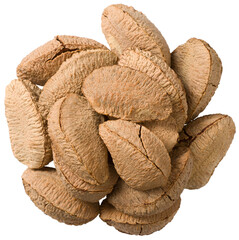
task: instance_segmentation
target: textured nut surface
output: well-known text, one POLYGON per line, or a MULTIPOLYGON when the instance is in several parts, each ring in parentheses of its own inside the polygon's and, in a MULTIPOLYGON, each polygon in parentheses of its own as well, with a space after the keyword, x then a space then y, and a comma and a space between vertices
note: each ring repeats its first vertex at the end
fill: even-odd
POLYGON ((175 201, 179 198, 187 183, 191 173, 192 167, 192 160, 189 149, 184 147, 178 147, 180 148, 175 148, 171 154, 172 156, 171 160, 172 168, 171 174, 168 181, 166 186, 146 191, 141 191, 131 188, 121 180, 119 180, 113 191, 109 194, 107 199, 109 203, 113 205, 116 209, 130 215, 143 216, 149 215, 153 215, 163 211, 173 205, 175 201))
POLYGON ((166 184, 171 171, 170 157, 162 141, 146 128, 134 123, 122 120, 118 120, 114 121, 108 121, 100 125, 99 130, 100 135, 107 147, 112 157, 116 171, 123 180, 130 186, 135 189, 144 190, 152 189, 166 184))
POLYGON ((94 219, 98 215, 99 211, 99 207, 98 203, 90 203, 84 202, 71 196, 66 190, 57 173, 55 169, 51 168, 44 168, 40 170, 34 170, 28 169, 23 173, 22 178, 25 190, 35 205, 46 214, 59 221, 68 224, 76 225, 80 225, 88 222, 94 219))
POLYGON ((219 163, 225 155, 233 139, 235 132, 235 125, 233 121, 230 116, 219 114, 212 114, 214 115, 209 115, 198 118, 195 120, 190 122, 184 129, 180 136, 181 140, 180 144, 184 145, 188 145, 191 151, 193 159, 193 167, 191 176, 187 185, 187 188, 191 189, 195 189, 200 188, 207 184, 215 169, 219 163))
POLYGON ((46 121, 44 121, 38 110, 38 101, 40 93, 40 89, 29 81, 22 81, 17 79, 12 81, 6 88, 5 97, 5 113, 7 120, 8 124, 11 143, 12 150, 16 158, 22 163, 26 165, 31 168, 40 168, 49 163, 52 159, 51 148, 50 141, 48 136, 47 131, 46 121))
POLYGON ((18 78, 25 80, 29 80, 35 84, 44 85, 50 77, 54 75, 61 65, 66 59, 71 57, 74 53, 79 52, 84 50, 97 49, 101 48, 106 49, 103 45, 99 43, 94 40, 80 37, 62 35, 64 36, 57 36, 52 40, 46 43, 33 51, 25 57, 17 67, 17 74, 18 78))
POLYGON ((60 176, 68 191, 75 197, 88 202, 97 202, 107 194, 109 194, 113 189, 113 187, 116 183, 118 179, 118 176, 113 166, 113 164, 109 164, 109 176, 106 182, 102 184, 98 185, 93 185, 86 182, 82 180, 80 176, 76 174, 72 170, 68 165, 66 165, 64 160, 57 151, 55 151, 53 146, 53 151, 54 163, 58 173, 60 176))
MULTIPOLYGON (((171 152, 173 148, 177 143, 179 138, 179 134, 177 129, 177 125, 175 120, 173 117, 169 116, 170 117, 164 120, 158 120, 141 122, 140 124, 148 129, 156 135, 163 143, 168 151, 169 152, 171 152)), ((117 120, 117 118, 111 117, 107 117, 108 120, 117 120)))
POLYGON ((97 69, 87 77, 83 83, 82 91, 85 96, 97 113, 127 120, 131 120, 136 122, 152 120, 162 120, 168 118, 172 111, 172 105, 169 97, 165 91, 160 85, 159 83, 154 81, 145 74, 126 67, 116 66, 110 66, 97 69))
POLYGON ((104 121, 103 117, 97 114, 90 106, 84 97, 73 94, 69 94, 65 97, 57 101, 52 108, 48 118, 48 124, 49 134, 56 151, 62 156, 66 165, 76 174, 78 174, 85 181, 92 184, 100 184, 105 183, 109 176, 108 161, 108 152, 106 147, 100 137, 98 131, 98 125, 104 121))
POLYGON ((105 200, 103 202, 100 208, 100 218, 108 224, 114 227, 120 231, 125 233, 139 235, 147 235, 160 230, 167 224, 171 221, 178 210, 180 206, 181 199, 178 199, 171 207, 160 213, 155 215, 142 217, 132 216, 128 215, 117 210, 105 200))
POLYGON ((170 116, 168 119, 160 121, 157 120, 153 121, 142 122, 141 124, 147 128, 157 136, 164 144, 169 153, 170 152, 176 144, 179 136, 177 129, 177 125, 175 120, 174 118, 170 116))
POLYGON ((102 17, 102 30, 112 50, 119 56, 123 53, 123 51, 130 47, 137 47, 141 49, 147 50, 152 52, 152 54, 160 56, 165 59, 168 65, 170 65, 170 53, 169 48, 165 40, 162 35, 152 22, 150 22, 144 14, 135 10, 133 7, 129 7, 125 5, 121 4, 118 4, 107 7, 104 11, 102 17))
POLYGON ((214 49, 211 48, 205 41, 194 38, 190 39, 184 44, 175 49, 172 54, 172 67, 182 81, 186 91, 188 104, 188 122, 198 116, 199 113, 203 111, 210 101, 216 90, 219 84, 221 76, 222 70, 222 66, 221 61, 214 49))
POLYGON ((176 74, 167 64, 162 58, 154 56, 150 52, 144 51, 137 49, 128 49, 120 56, 120 60, 118 64, 121 66, 125 66, 141 72, 145 73, 153 80, 159 83, 164 90, 166 91, 170 98, 172 105, 172 112, 171 116, 176 120, 177 126, 178 131, 181 131, 186 121, 187 117, 187 105, 186 94, 183 86, 181 81, 176 74))
POLYGON ((82 95, 81 89, 83 80, 95 69, 106 66, 116 64, 117 60, 117 56, 108 50, 104 49, 93 50, 83 51, 79 53, 75 53, 71 58, 66 60, 61 66, 57 72, 48 80, 43 89, 39 101, 39 107, 44 117, 46 117, 49 113, 50 109, 57 100, 63 97, 68 93, 76 93, 82 95))
MULTIPOLYGON (((44 213, 59 222, 77 226, 90 222, 99 215, 102 221, 123 233, 134 235, 148 235, 160 230, 172 221, 180 207, 181 195, 185 188, 197 189, 206 185, 232 143, 236 130, 235 124, 230 116, 221 114, 214 114, 196 118, 207 107, 219 84, 222 72, 222 63, 214 49, 203 40, 192 38, 182 45, 178 46, 171 54, 168 44, 159 30, 143 13, 123 4, 114 4, 105 8, 101 18, 101 27, 111 50, 94 40, 75 36, 60 35, 36 49, 26 56, 17 67, 17 80, 13 80, 6 88, 5 105, 5 114, 7 119, 12 150, 15 157, 29 168, 22 174, 22 182, 26 193, 34 204, 44 213), (54 168, 45 167, 53 159, 54 168)), ((33 237, 45 230, 38 224, 38 230, 33 237)), ((168 19, 173 18, 168 10, 168 19)), ((167 11, 161 7, 158 12, 167 11)), ((8 207, 9 213, 14 209, 8 207)), ((8 178, 3 184, 9 183, 8 178)))

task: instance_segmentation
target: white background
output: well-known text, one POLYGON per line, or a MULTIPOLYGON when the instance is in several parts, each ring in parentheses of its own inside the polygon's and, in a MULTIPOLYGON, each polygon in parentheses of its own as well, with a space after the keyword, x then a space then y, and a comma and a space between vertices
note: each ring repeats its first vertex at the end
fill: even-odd
MULTIPOLYGON (((114 239, 134 239, 138 237, 123 234, 108 226, 97 217, 94 221, 82 226, 69 226, 58 222, 45 215, 33 205, 25 193, 21 181, 21 175, 26 167, 19 163, 14 157, 11 151, 7 125, 4 113, 4 97, 5 86, 16 77, 15 69, 23 57, 37 47, 52 39, 56 35, 61 34, 82 36, 92 38, 102 43, 107 44, 101 31, 101 13, 106 6, 115 3, 123 3, 134 6, 138 10, 142 11, 159 29, 166 39, 172 51, 180 44, 192 37, 204 39, 218 52, 223 64, 223 73, 220 85, 214 97, 203 114, 216 113, 223 113, 232 116, 237 126, 239 122, 239 92, 238 75, 239 63, 238 59, 239 53, 239 18, 237 1, 206 1, 202 0, 198 1, 156 1, 148 0, 142 1, 110 0, 44 1, 13 1, 9 0, 0 2, 0 29, 1 33, 0 42, 1 51, 0 62, 0 120, 1 138, 0 183, 1 188, 0 203, 0 239, 59 239, 91 239, 95 238, 114 239)), ((233 144, 225 157, 216 170, 208 185, 201 189, 192 191, 185 190, 182 195, 182 202, 181 207, 173 221, 162 230, 144 238, 145 239, 201 239, 239 239, 238 229, 239 225, 238 217, 239 213, 239 158, 238 154, 239 144, 238 134, 236 134, 233 144)))

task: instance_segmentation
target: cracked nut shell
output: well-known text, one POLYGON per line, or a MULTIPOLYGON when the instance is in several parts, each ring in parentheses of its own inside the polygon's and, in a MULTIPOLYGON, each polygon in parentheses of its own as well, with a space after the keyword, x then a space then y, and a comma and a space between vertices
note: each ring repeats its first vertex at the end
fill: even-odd
POLYGON ((179 136, 177 129, 177 125, 175 119, 172 117, 170 115, 168 119, 159 121, 160 120, 142 122, 141 125, 142 125, 147 128, 159 138, 164 144, 169 153, 170 152, 171 152, 173 148, 177 143, 179 136))
POLYGON ((113 52, 115 52, 119 57, 128 47, 137 47, 141 49, 151 51, 155 55, 162 57, 170 66, 170 53, 169 48, 164 38, 160 32, 153 23, 149 21, 145 15, 131 7, 121 4, 116 4, 110 6, 105 9, 102 15, 102 30, 113 52))
POLYGON ((211 48, 209 44, 202 40, 194 38, 190 39, 184 44, 178 47, 173 51, 172 56, 172 67, 182 81, 185 88, 187 97, 188 105, 188 116, 187 120, 188 122, 196 117, 203 111, 210 101, 216 90, 219 84, 221 76, 222 70, 222 66, 221 61, 214 49, 211 48))
POLYGON ((113 166, 113 164, 109 164, 109 176, 106 182, 102 184, 98 185, 93 185, 86 182, 82 180, 80 176, 73 171, 72 172, 72 168, 65 164, 65 160, 60 156, 59 152, 55 151, 53 146, 53 152, 54 164, 58 173, 66 187, 69 193, 70 193, 75 197, 87 202, 97 202, 111 192, 118 179, 118 176, 113 166))
POLYGON ((225 155, 233 139, 235 132, 235 125, 231 117, 221 114, 213 114, 198 118, 192 121, 186 126, 180 136, 181 141, 180 142, 181 145, 186 145, 190 148, 193 160, 193 167, 191 176, 186 187, 190 189, 197 189, 202 187, 207 184, 215 169, 225 155))
POLYGON ((123 180, 119 180, 113 191, 108 195, 107 200, 112 205, 118 210, 130 215, 137 216, 142 216, 153 215, 161 212, 173 205, 180 196, 186 186, 190 176, 192 168, 192 159, 190 156, 190 150, 185 147, 176 147, 171 154, 171 159, 172 171, 166 186, 153 189, 145 191, 140 191, 132 188, 127 185, 123 180))
POLYGON ((104 121, 103 117, 97 114, 90 106, 84 97, 74 94, 69 94, 65 97, 57 101, 52 108, 48 117, 48 131, 55 149, 63 158, 65 163, 74 173, 79 175, 86 182, 97 185, 106 182, 109 176, 108 161, 108 152, 106 147, 99 135, 98 128, 99 124, 104 121))
POLYGON ((46 167, 40 170, 34 170, 28 169, 23 173, 22 178, 23 183, 25 190, 27 194, 36 206, 46 214, 60 222, 72 225, 81 225, 90 221, 94 219, 98 215, 99 211, 99 203, 87 203, 75 198, 68 193, 65 188, 60 178, 57 174, 56 169, 46 167))
POLYGON ((71 57, 74 53, 79 52, 84 50, 97 49, 106 49, 106 47, 99 43, 94 40, 80 37, 63 35, 61 36, 57 36, 52 40, 46 43, 33 51, 25 57, 17 67, 17 74, 18 78, 24 80, 28 80, 35 84, 44 85, 50 77, 52 77, 57 71, 61 65, 66 59, 71 57))
POLYGON ((49 163, 52 159, 51 145, 50 140, 47 133, 47 125, 45 120, 44 120, 39 112, 38 105, 38 101, 41 90, 36 86, 29 81, 24 81, 17 79, 12 81, 6 88, 5 97, 5 113, 7 120, 8 124, 12 150, 15 157, 22 163, 26 165, 31 168, 40 168, 49 163))
POLYGON ((66 96, 67 93, 74 93, 82 95, 81 89, 83 80, 95 69, 100 68, 106 66, 113 65, 117 63, 117 58, 115 54, 106 49, 97 49, 95 50, 91 50, 83 51, 79 53, 75 53, 72 57, 68 59, 64 62, 56 73, 47 82, 43 88, 39 101, 39 106, 41 113, 46 118, 50 110, 50 109, 57 100, 61 98, 66 96))
POLYGON ((122 120, 117 120, 113 121, 108 121, 100 125, 99 130, 100 135, 107 147, 111 155, 116 170, 120 177, 132 188, 142 190, 146 190, 156 188, 166 184, 171 171, 171 163, 170 157, 162 141, 155 135, 146 128, 134 123, 122 120))
POLYGON ((124 233, 138 235, 148 235, 160 230, 168 224, 173 218, 180 207, 181 199, 179 198, 172 206, 160 213, 150 216, 141 217, 133 216, 128 215, 117 210, 105 200, 103 202, 100 207, 100 218, 109 225, 114 227, 118 230, 124 233))
POLYGON ((118 64, 144 73, 148 75, 152 80, 159 83, 162 88, 166 91, 170 98, 172 105, 172 112, 171 117, 173 117, 177 124, 177 130, 181 131, 186 121, 187 117, 187 110, 188 106, 187 105, 186 94, 183 86, 181 81, 176 74, 167 64, 162 58, 153 55, 149 52, 136 49, 128 49, 120 56, 120 60, 118 64))

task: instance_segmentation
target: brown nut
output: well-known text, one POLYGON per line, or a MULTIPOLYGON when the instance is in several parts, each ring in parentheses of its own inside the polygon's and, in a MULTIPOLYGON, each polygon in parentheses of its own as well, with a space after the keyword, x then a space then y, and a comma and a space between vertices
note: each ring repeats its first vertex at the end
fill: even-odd
POLYGON ((192 160, 189 149, 184 147, 180 147, 173 150, 171 159, 172 169, 171 174, 168 181, 166 186, 146 191, 141 191, 134 189, 130 187, 121 180, 119 180, 113 191, 109 194, 107 199, 109 203, 113 205, 116 209, 130 215, 137 216, 142 216, 153 215, 161 212, 173 205, 180 196, 186 185, 190 176, 192 168, 192 160))
POLYGON ((172 117, 170 115, 168 119, 159 121, 160 120, 142 122, 141 124, 155 134, 164 144, 168 152, 172 152, 171 151, 176 144, 179 136, 177 129, 177 125, 175 119, 172 117))
POLYGON ((54 104, 48 117, 48 130, 52 143, 55 148, 63 158, 65 163, 74 173, 79 175, 81 179, 91 184, 101 184, 106 182, 109 176, 108 161, 108 152, 106 147, 100 137, 98 131, 98 125, 104 121, 103 117, 97 114, 90 106, 84 97, 73 94, 68 94, 66 97, 59 100, 54 104))
POLYGON ((27 194, 36 206, 46 214, 60 222, 72 225, 81 225, 90 221, 94 219, 98 215, 99 211, 99 207, 98 203, 87 203, 75 198, 68 193, 65 188, 62 182, 55 169, 46 167, 40 170, 34 170, 28 169, 23 173, 22 178, 23 183, 25 190, 27 194))
POLYGON ((153 52, 151 54, 157 55, 161 57, 170 65, 170 53, 169 48, 165 40, 162 35, 152 22, 150 22, 144 14, 135 10, 133 7, 129 7, 125 5, 121 4, 116 4, 110 6, 105 9, 102 15, 102 30, 113 52, 115 52, 119 57, 128 47, 137 47, 144 50, 153 52))
POLYGON ((170 157, 162 141, 146 128, 137 124, 131 122, 120 120, 116 120, 114 121, 108 121, 100 125, 99 130, 100 135, 107 147, 111 155, 116 170, 120 177, 130 186, 135 189, 144 190, 152 189, 166 184, 171 171, 170 157))
MULTIPOLYGON (((177 143, 178 142, 179 134, 177 129, 177 125, 175 120, 173 117, 169 116, 170 117, 164 120, 158 120, 141 122, 140 124, 148 129, 156 135, 163 143, 168 152, 171 152, 173 148, 177 143)), ((117 118, 107 116, 107 120, 117 120, 117 118)))
POLYGON ((117 63, 117 56, 108 50, 104 49, 97 49, 93 50, 83 51, 79 53, 75 53, 71 58, 66 60, 61 66, 57 72, 48 80, 43 89, 39 101, 39 107, 43 116, 45 117, 49 114, 50 109, 57 100, 63 97, 68 93, 74 93, 82 95, 81 89, 83 80, 95 69, 115 64, 117 63))
POLYGON ((126 67, 116 66, 110 66, 97 69, 84 80, 82 89, 83 93, 95 111, 101 114, 132 121, 138 122, 152 120, 163 120, 169 117, 172 111, 172 105, 168 95, 158 82, 154 81, 145 74, 126 67))
POLYGON ((225 155, 233 139, 235 132, 235 125, 231 117, 226 115, 218 114, 214 114, 197 118, 196 120, 192 121, 185 127, 183 131, 180 135, 181 140, 180 144, 189 146, 192 154, 193 162, 193 166, 192 173, 187 185, 187 188, 191 189, 195 189, 200 188, 207 184, 215 169, 225 155))
POLYGON ((148 235, 160 230, 168 224, 173 219, 180 206, 181 200, 179 197, 172 206, 160 213, 151 216, 139 217, 135 216, 131 216, 117 210, 105 200, 103 202, 100 207, 100 218, 108 224, 108 225, 113 226, 118 230, 124 233, 132 234, 137 235, 148 235))
POLYGON ((211 48, 205 41, 194 38, 190 39, 184 44, 175 49, 172 54, 172 67, 182 81, 186 91, 188 104, 188 115, 187 122, 197 117, 199 113, 203 111, 210 101, 216 90, 219 84, 221 76, 222 70, 222 66, 221 61, 214 49, 211 48))
POLYGON ((85 38, 73 36, 68 36, 62 35, 64 36, 57 36, 52 40, 46 43, 33 51, 24 58, 21 62, 17 68, 17 75, 19 79, 25 80, 29 80, 34 83, 40 85, 44 85, 50 77, 52 77, 57 71, 61 65, 66 59, 71 57, 74 53, 79 52, 84 50, 97 49, 101 48, 102 49, 107 49, 103 45, 93 40, 85 38))
POLYGON ((53 152, 54 164, 58 173, 66 187, 69 193, 70 193, 75 197, 87 202, 97 202, 111 192, 118 179, 118 176, 113 166, 113 164, 109 164, 109 176, 106 182, 102 184, 98 185, 93 185, 86 182, 82 180, 80 176, 73 171, 72 170, 71 166, 69 166, 64 162, 66 162, 60 155, 58 151, 53 148, 53 152))
POLYGON ((153 80, 159 83, 164 90, 166 91, 170 98, 172 105, 172 113, 171 115, 175 120, 177 124, 177 130, 181 131, 186 121, 187 117, 187 110, 188 106, 187 105, 186 94, 183 86, 181 80, 177 77, 176 73, 172 70, 162 58, 153 55, 149 52, 136 49, 128 49, 120 56, 120 60, 118 64, 122 66, 128 67, 141 72, 145 73, 153 80))
POLYGON ((17 79, 12 81, 6 88, 5 101, 5 112, 8 124, 11 143, 12 150, 15 157, 22 163, 26 165, 31 168, 40 168, 47 164, 52 160, 51 145, 50 140, 47 133, 47 125, 45 120, 44 120, 39 112, 38 105, 38 101, 41 90, 36 86, 29 81, 22 81, 17 79))

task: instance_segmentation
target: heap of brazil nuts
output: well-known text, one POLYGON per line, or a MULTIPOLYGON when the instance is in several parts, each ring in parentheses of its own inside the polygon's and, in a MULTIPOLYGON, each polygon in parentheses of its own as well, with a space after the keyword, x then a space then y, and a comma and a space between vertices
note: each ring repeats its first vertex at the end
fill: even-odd
POLYGON ((119 4, 107 7, 102 14, 102 30, 112 50, 93 40, 74 36, 57 36, 32 52, 24 58, 17 68, 17 78, 6 87, 5 110, 13 154, 22 163, 29 167, 21 176, 25 190, 34 204, 46 214, 59 221, 67 224, 80 225, 91 221, 99 214, 101 219, 109 225, 124 233, 139 235, 146 235, 162 229, 172 220, 180 207, 182 193, 184 189, 199 189, 207 184, 215 169, 226 153, 233 139, 235 132, 235 124, 230 116, 223 114, 214 114, 196 118, 206 107, 218 87, 222 71, 221 61, 214 49, 203 40, 192 38, 171 53, 165 39, 153 23, 149 21, 145 15, 131 7, 119 4), (53 160, 55 168, 45 166, 53 160))

